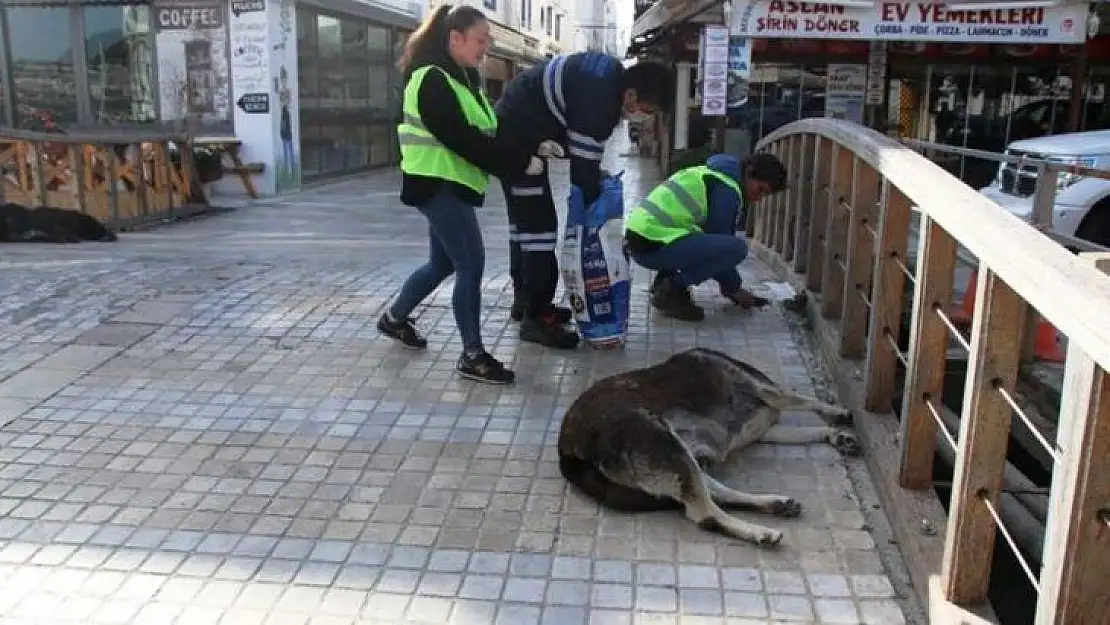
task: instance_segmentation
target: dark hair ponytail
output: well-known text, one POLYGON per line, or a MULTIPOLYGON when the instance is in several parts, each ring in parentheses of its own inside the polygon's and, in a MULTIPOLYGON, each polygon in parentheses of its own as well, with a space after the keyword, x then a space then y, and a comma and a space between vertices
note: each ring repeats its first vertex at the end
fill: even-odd
POLYGON ((441 5, 433 11, 409 37, 397 65, 402 73, 407 74, 418 65, 434 60, 445 60, 448 56, 448 39, 451 31, 466 32, 475 24, 487 19, 479 9, 466 5, 441 5))

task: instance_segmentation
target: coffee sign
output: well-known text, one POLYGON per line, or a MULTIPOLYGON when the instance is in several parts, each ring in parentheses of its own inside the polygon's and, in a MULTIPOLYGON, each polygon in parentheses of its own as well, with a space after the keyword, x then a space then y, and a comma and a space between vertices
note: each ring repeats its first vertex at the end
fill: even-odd
POLYGON ((157 5, 155 11, 157 29, 162 30, 218 29, 224 26, 223 14, 224 10, 222 4, 197 3, 195 4, 169 4, 157 5))

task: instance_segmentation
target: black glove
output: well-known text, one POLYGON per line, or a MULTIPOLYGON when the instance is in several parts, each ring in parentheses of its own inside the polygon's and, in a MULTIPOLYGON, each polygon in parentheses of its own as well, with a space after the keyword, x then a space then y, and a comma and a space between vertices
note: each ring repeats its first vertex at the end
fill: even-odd
POLYGON ((612 176, 611 172, 604 168, 599 168, 599 179, 603 180, 612 176))

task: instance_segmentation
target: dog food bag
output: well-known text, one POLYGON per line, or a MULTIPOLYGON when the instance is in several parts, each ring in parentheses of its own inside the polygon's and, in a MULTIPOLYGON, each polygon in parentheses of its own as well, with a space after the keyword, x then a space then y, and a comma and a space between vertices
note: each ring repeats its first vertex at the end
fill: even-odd
POLYGON ((561 272, 578 328, 587 343, 597 348, 614 348, 624 346, 630 310, 631 283, 630 260, 623 246, 623 190, 622 173, 602 179, 600 197, 587 208, 581 188, 571 185, 565 231, 561 249, 561 272))

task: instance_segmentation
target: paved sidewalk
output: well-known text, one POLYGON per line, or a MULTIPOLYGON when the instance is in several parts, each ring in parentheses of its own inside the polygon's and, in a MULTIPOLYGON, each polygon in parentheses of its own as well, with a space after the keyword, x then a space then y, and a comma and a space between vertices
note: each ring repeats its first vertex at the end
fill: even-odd
MULTIPOLYGON (((465 625, 857 623, 896 625, 905 621, 873 533, 875 512, 857 489, 860 461, 845 462, 828 447, 755 446, 725 478, 738 487, 789 493, 806 506, 800 520, 763 519, 787 531, 781 548, 768 552, 700 531, 676 512, 632 516, 607 512, 565 488, 553 448, 562 411, 592 379, 649 363, 696 344, 726 349, 800 391, 815 392, 806 352, 781 312, 729 313, 708 288, 697 294, 710 310, 699 326, 657 318, 645 304, 646 273, 636 274, 633 327, 623 352, 558 353, 518 343, 508 315, 507 230, 499 192, 482 212, 489 252, 483 330, 492 352, 511 361, 519 376, 515 387, 486 387, 456 379, 452 370, 460 346, 451 315, 449 285, 417 312, 431 343, 427 352, 409 352, 375 334, 376 315, 427 251, 422 218, 396 203, 397 173, 375 173, 234 212, 122 237, 117 245, 0 247, 0 465, 0 623, 298 623, 451 623, 465 625)), ((629 202, 643 194, 654 173, 626 161, 629 202)), ((754 259, 742 267, 749 285, 771 277, 754 259)), ((816 422, 812 415, 796 414, 794 422, 816 422)))

